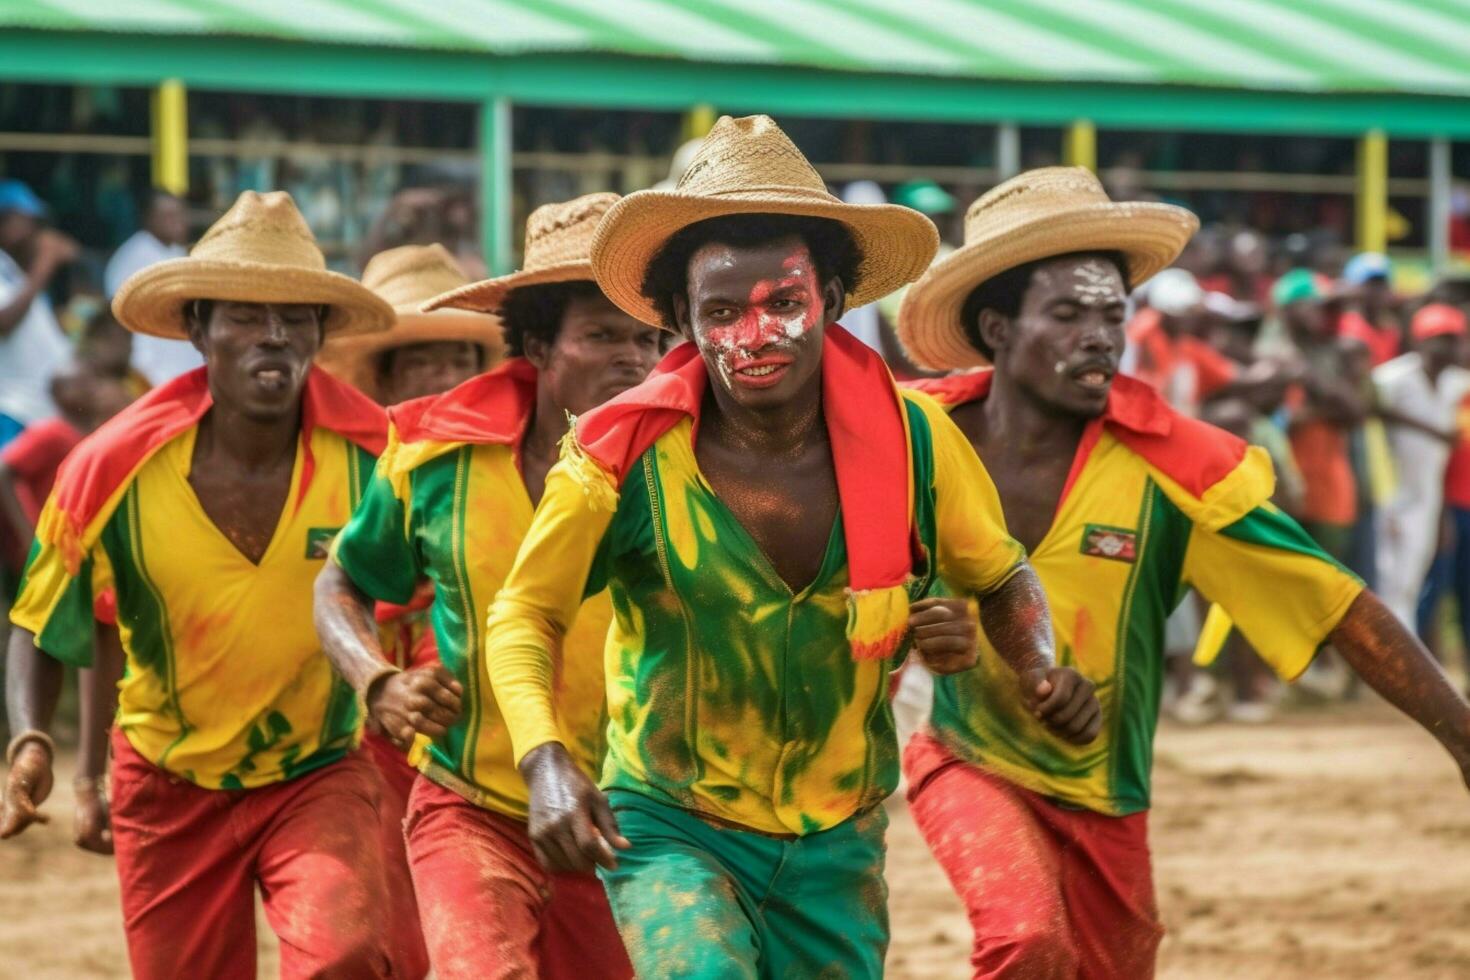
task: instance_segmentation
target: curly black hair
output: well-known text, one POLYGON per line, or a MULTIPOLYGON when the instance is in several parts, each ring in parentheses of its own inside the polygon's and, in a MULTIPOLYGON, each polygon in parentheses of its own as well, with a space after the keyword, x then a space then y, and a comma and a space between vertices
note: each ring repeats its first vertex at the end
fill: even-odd
POLYGON ((1116 266, 1125 284, 1130 280, 1126 255, 1115 251, 1096 252, 1077 252, 1045 257, 1008 269, 978 284, 967 296, 961 311, 961 322, 968 341, 988 360, 993 360, 994 350, 985 342, 979 327, 980 314, 987 309, 991 309, 1012 320, 1018 315, 1036 269, 1045 263, 1064 258, 1097 257, 1110 262, 1116 266))
POLYGON ((503 326, 508 356, 525 356, 525 340, 529 337, 537 338, 548 347, 555 343, 567 308, 573 300, 602 296, 601 291, 595 282, 590 280, 575 280, 562 282, 528 285, 513 289, 505 298, 499 313, 503 326))
POLYGON ((860 249, 846 226, 832 219, 770 213, 752 213, 722 216, 701 221, 681 229, 664 244, 649 263, 641 287, 641 294, 655 306, 665 326, 678 331, 672 300, 674 296, 688 295, 688 262, 697 250, 713 242, 739 247, 751 247, 793 236, 801 238, 806 244, 821 282, 825 283, 834 276, 840 279, 845 293, 852 292, 863 257, 860 249))

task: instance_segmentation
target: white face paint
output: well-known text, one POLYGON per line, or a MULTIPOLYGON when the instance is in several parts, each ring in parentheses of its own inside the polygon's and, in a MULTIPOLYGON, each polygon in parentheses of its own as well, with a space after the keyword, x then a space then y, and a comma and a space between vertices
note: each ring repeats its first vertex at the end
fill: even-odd
POLYGON ((1104 305, 1119 298, 1117 283, 1119 278, 1116 269, 1110 264, 1100 259, 1089 259, 1074 267, 1074 292, 1083 305, 1104 305))

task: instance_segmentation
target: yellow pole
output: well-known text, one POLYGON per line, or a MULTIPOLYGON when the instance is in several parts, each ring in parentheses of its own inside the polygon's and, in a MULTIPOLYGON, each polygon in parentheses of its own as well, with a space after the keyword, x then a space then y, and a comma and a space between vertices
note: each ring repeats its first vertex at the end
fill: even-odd
POLYGON ((1357 157, 1357 185, 1356 206, 1358 247, 1361 251, 1384 252, 1387 246, 1388 204, 1387 186, 1388 178, 1388 151, 1387 138, 1383 130, 1371 130, 1359 141, 1357 157))
POLYGON ((1065 164, 1072 166, 1081 166, 1096 171, 1097 166, 1096 145, 1096 128, 1089 120, 1076 120, 1065 133, 1063 150, 1065 164))
POLYGON ((152 176, 154 185, 175 194, 185 194, 188 188, 187 107, 185 86, 181 80, 169 79, 161 83, 154 91, 152 97, 152 176))
POLYGON ((701 103, 692 107, 686 114, 684 120, 684 140, 703 138, 713 127, 718 117, 714 106, 707 103, 701 103))

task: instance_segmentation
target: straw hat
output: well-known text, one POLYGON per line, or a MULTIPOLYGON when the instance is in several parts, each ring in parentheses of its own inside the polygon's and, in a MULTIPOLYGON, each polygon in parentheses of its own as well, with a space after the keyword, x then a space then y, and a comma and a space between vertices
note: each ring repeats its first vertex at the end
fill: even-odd
POLYGON ((499 322, 491 315, 455 310, 420 312, 424 301, 466 285, 468 280, 445 247, 437 243, 425 246, 409 245, 387 250, 374 256, 364 269, 362 284, 392 306, 396 320, 389 330, 330 338, 319 353, 316 362, 335 376, 370 394, 376 394, 376 357, 385 351, 418 343, 465 340, 479 344, 485 352, 486 369, 499 360, 504 348, 499 322))
POLYGON ((163 261, 140 270, 125 281, 113 299, 113 311, 119 322, 133 332, 168 338, 187 339, 185 308, 191 301, 204 299, 252 303, 314 304, 330 307, 324 325, 328 334, 384 330, 392 324, 392 309, 353 278, 327 270, 324 256, 289 194, 280 191, 263 194, 245 190, 230 209, 206 232, 187 257, 163 261))
POLYGON ((899 311, 898 332, 903 345, 918 364, 938 370, 978 367, 988 363, 967 337, 961 321, 962 306, 975 287, 1006 270, 1039 259, 1081 251, 1118 251, 1127 257, 1130 290, 1171 264, 1199 226, 1197 216, 1180 207, 1155 203, 1112 203, 1095 175, 1082 167, 1048 167, 1025 172, 995 187, 973 203, 965 216, 965 245, 935 264, 909 290, 899 311))
POLYGON ((920 276, 938 247, 938 233, 930 219, 915 211, 891 204, 851 205, 828 193, 822 178, 770 117, 759 115, 740 118, 722 117, 705 138, 695 158, 672 191, 644 190, 626 196, 605 215, 592 246, 592 268, 604 293, 618 306, 643 322, 663 326, 655 306, 640 293, 646 269, 660 248, 679 230, 705 219, 743 213, 781 214, 825 218, 844 224, 864 256, 847 303, 853 307, 868 304, 920 276))
POLYGON ((616 193, 604 192, 581 196, 570 201, 544 205, 533 211, 527 220, 523 268, 518 272, 470 284, 438 295, 422 306, 427 311, 449 308, 496 312, 502 308, 506 297, 514 289, 532 285, 593 279, 590 250, 599 221, 620 198, 616 193))

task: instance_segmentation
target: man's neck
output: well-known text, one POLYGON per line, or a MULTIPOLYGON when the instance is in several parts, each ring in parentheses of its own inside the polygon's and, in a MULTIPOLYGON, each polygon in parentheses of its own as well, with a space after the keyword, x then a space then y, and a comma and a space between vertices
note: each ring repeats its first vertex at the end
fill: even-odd
POLYGON ((740 406, 726 393, 712 386, 707 395, 700 425, 701 437, 713 438, 726 447, 766 459, 794 458, 800 456, 815 439, 825 441, 821 383, 819 374, 808 387, 789 402, 766 411, 754 411, 740 406))
POLYGON ((532 417, 522 438, 521 455, 541 459, 555 456, 559 451, 560 442, 568 430, 567 412, 553 400, 544 386, 538 385, 532 417))
POLYGON ((201 421, 199 439, 205 454, 230 460, 247 469, 261 469, 280 464, 284 460, 294 460, 300 432, 300 408, 280 419, 265 421, 250 418, 230 407, 215 403, 201 421))
POLYGON ((988 395, 981 406, 985 428, 984 439, 990 452, 1001 452, 1023 461, 1051 457, 1057 454, 1073 455, 1087 421, 1081 416, 1066 414, 1042 405, 1039 400, 1025 391, 1007 375, 996 372, 988 395))

